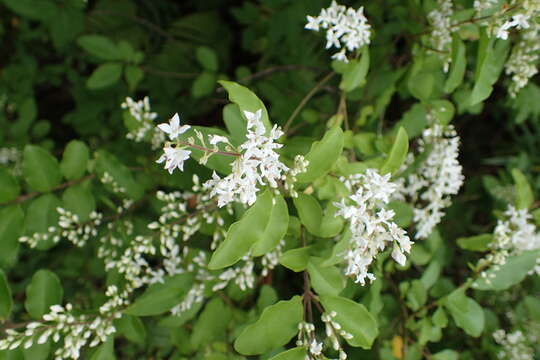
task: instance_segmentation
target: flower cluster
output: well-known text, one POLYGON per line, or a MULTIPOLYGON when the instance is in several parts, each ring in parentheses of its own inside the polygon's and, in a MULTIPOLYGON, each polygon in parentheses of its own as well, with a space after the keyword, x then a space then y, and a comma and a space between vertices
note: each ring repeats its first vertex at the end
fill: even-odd
POLYGON ((101 225, 102 214, 92 211, 89 215, 89 220, 85 222, 81 222, 78 215, 74 214, 69 211, 59 207, 56 209, 60 215, 58 224, 61 229, 60 233, 62 237, 66 238, 78 247, 83 247, 90 238, 97 235, 97 226, 101 225))
POLYGON ((104 172, 100 179, 99 179, 104 185, 108 185, 109 187, 112 191, 113 192, 117 194, 124 194, 126 191, 124 187, 120 186, 108 172, 104 172))
POLYGON ((334 0, 329 8, 322 9, 318 17, 307 16, 307 22, 305 29, 317 31, 324 28, 326 31, 326 49, 333 47, 341 50, 333 55, 332 58, 346 62, 348 62, 346 51, 352 52, 370 43, 370 27, 363 12, 363 6, 357 10, 340 5, 334 0))
POLYGON ((241 153, 232 164, 232 173, 222 179, 215 173, 203 186, 210 191, 212 197, 217 196, 218 206, 222 207, 232 202, 237 201, 246 205, 252 205, 257 199, 258 185, 267 185, 274 188, 278 188, 278 181, 285 180, 286 172, 290 169, 279 160, 279 155, 275 150, 283 146, 276 142, 284 133, 275 125, 266 136, 266 128, 261 120, 262 110, 260 109, 253 113, 247 111, 243 112, 247 120, 247 128, 246 141, 240 145, 241 153))
MULTIPOLYGON (((418 149, 419 155, 428 152, 427 157, 416 171, 405 179, 400 179, 398 190, 394 196, 397 200, 409 197, 411 202, 415 205, 414 212, 414 221, 417 225, 417 230, 415 235, 417 239, 426 238, 430 235, 433 229, 441 220, 444 215, 444 209, 451 205, 451 196, 457 194, 464 181, 464 177, 462 173, 462 167, 458 160, 460 139, 452 125, 440 125, 434 118, 432 114, 428 112, 428 121, 431 125, 423 131, 422 137, 418 142, 418 149)), ((414 159, 411 154, 406 162, 405 167, 413 163, 414 159)))
MULTIPOLYGON (((311 323, 305 322, 301 322, 298 326, 299 331, 296 345, 306 349, 306 360, 317 360, 328 359, 323 353, 324 347, 324 342, 318 342, 315 333, 315 326, 311 323)), ((342 329, 341 325, 335 320, 337 313, 333 311, 329 313, 323 313, 320 318, 325 325, 325 330, 326 336, 332 345, 333 350, 337 352, 340 360, 346 360, 347 356, 340 343, 339 337, 346 339, 351 339, 353 335, 342 329)))
POLYGON ((153 121, 158 117, 157 113, 151 111, 150 102, 149 98, 147 96, 142 99, 144 100, 135 101, 128 96, 121 105, 122 108, 128 110, 130 115, 136 120, 138 127, 126 134, 126 138, 138 142, 143 141, 149 134, 153 132, 151 141, 153 149, 159 148, 165 141, 165 137, 163 133, 159 131, 155 131, 155 127, 153 121))
POLYGON ((94 347, 106 341, 116 330, 113 324, 113 320, 122 317, 121 309, 126 303, 123 294, 119 294, 116 286, 110 286, 105 293, 110 299, 100 307, 99 315, 93 317, 85 315, 75 315, 73 307, 69 302, 66 306, 56 305, 50 306, 50 312, 44 315, 41 322, 32 322, 28 324, 23 332, 7 330, 7 337, 0 341, 0 350, 8 349, 12 350, 22 346, 27 349, 34 344, 44 344, 50 339, 57 344, 62 339, 62 346, 58 347, 54 354, 56 359, 79 359, 81 355, 81 349, 88 344, 90 347, 94 347))
POLYGON ((493 333, 493 337, 496 342, 502 346, 502 348, 497 355, 498 358, 502 360, 533 360, 535 351, 530 345, 530 343, 523 332, 519 330, 510 333, 506 333, 502 328, 493 333))
POLYGON ((537 0, 514 0, 509 3, 507 7, 503 8, 499 14, 500 15, 495 22, 494 30, 496 37, 504 40, 508 39, 510 29, 528 29, 534 21, 533 19, 540 13, 540 2, 537 0), (504 16, 507 10, 508 9, 513 9, 511 17, 509 16, 504 16))
MULTIPOLYGON (((540 249, 540 232, 537 232, 536 226, 531 221, 533 216, 525 209, 517 209, 511 204, 504 213, 504 218, 498 221, 493 234, 493 240, 490 244, 491 252, 484 258, 480 260, 478 265, 484 269, 488 269, 497 270, 500 266, 505 264, 508 257, 514 255, 518 255, 524 251, 540 249)), ((495 276, 495 274, 487 271, 480 272, 480 277, 487 282, 491 281, 488 275, 495 276)), ((533 270, 540 274, 540 267, 537 267, 533 270)), ((472 286, 476 286, 475 282, 472 286)))
POLYGON ((499 1, 497 0, 475 0, 473 6, 476 12, 480 13, 481 12, 492 8, 496 5, 497 5, 499 1))
POLYGON ((50 240, 52 240, 53 245, 57 243, 63 238, 65 238, 77 246, 80 247, 84 246, 89 239, 97 235, 97 227, 101 224, 102 218, 102 214, 94 211, 89 214, 89 220, 82 222, 79 217, 79 216, 63 208, 59 207, 55 210, 60 214, 57 226, 50 226, 47 231, 42 233, 36 232, 29 236, 23 236, 19 237, 18 242, 25 243, 32 248, 36 248, 40 243, 50 240))
POLYGON ((511 75, 512 82, 509 88, 509 94, 513 97, 528 83, 529 79, 538 73, 537 65, 540 58, 540 44, 538 44, 538 36, 540 32, 540 25, 533 23, 527 30, 522 32, 520 40, 513 47, 511 55, 505 65, 505 71, 507 75, 511 75))
POLYGON ((20 161, 21 157, 21 153, 17 148, 13 147, 2 147, 4 148, 0 148, 0 165, 7 165, 11 162, 16 163, 20 161))
POLYGON ((351 234, 348 250, 344 256, 348 263, 345 272, 346 276, 353 276, 355 281, 365 285, 366 279, 373 281, 376 277, 367 270, 378 253, 384 250, 389 243, 393 245, 392 258, 403 266, 406 261, 405 253, 410 252, 412 243, 404 230, 391 220, 395 214, 393 210, 388 210, 384 207, 389 201, 391 194, 396 191, 397 185, 389 181, 390 174, 382 176, 374 169, 368 169, 365 174, 359 174, 341 179, 352 194, 346 203, 344 199, 339 203, 334 203, 338 208, 336 214, 341 216, 348 221, 351 234), (353 205, 348 205, 351 201, 353 205))
POLYGON ((438 4, 437 8, 430 12, 427 17, 432 29, 431 33, 429 37, 430 46, 441 56, 444 63, 443 68, 446 73, 448 70, 451 59, 451 49, 452 36, 451 38, 452 31, 451 17, 453 13, 453 7, 452 0, 438 0, 437 4, 438 4))

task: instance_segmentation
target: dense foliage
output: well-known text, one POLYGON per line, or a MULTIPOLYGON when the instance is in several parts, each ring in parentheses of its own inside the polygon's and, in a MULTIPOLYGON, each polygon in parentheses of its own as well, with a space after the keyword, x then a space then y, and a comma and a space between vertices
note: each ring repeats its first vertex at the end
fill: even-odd
POLYGON ((270 359, 274 360, 347 359, 534 359, 540 355, 540 202, 534 199, 540 187, 540 87, 534 83, 539 59, 540 0, 394 0, 330 2, 326 0, 182 0, 0 0, 0 301, 0 359, 270 359))

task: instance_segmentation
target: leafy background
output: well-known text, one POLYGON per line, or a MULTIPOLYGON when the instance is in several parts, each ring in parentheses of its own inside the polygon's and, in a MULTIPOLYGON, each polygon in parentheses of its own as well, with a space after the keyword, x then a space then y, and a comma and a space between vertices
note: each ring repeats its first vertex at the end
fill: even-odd
MULTIPOLYGON (((38 163, 49 161, 42 148, 60 160, 69 142, 76 138, 88 146, 90 155, 106 149, 133 174, 127 191, 151 206, 141 206, 136 213, 142 219, 155 217, 156 206, 148 196, 158 189, 189 189, 193 172, 209 177, 209 170, 191 161, 184 172, 169 177, 154 163, 159 154, 146 144, 133 143, 125 138, 128 127, 120 105, 128 95, 138 100, 147 94, 162 122, 178 111, 184 123, 223 127, 222 108, 228 101, 226 92, 216 82, 225 78, 246 85, 261 98, 269 110, 271 122, 284 126, 306 94, 332 69, 320 35, 303 30, 306 14, 316 14, 329 3, 321 0, 209 1, 61 0, 1 0, 0 5, 0 145, 15 148, 37 153, 38 163)), ((419 336, 434 337, 429 346, 430 354, 445 349, 464 349, 460 358, 494 357, 495 345, 488 335, 507 321, 497 316, 511 308, 525 320, 531 317, 527 305, 540 293, 539 277, 531 277, 502 295, 475 291, 473 296, 486 312, 485 336, 473 339, 455 326, 444 329, 440 340, 436 334, 408 335, 406 329, 397 340, 394 321, 406 301, 414 312, 426 303, 425 296, 439 297, 465 281, 470 273, 467 265, 476 261, 478 254, 460 247, 456 239, 490 231, 495 223, 494 211, 501 211, 515 197, 511 169, 521 169, 536 194, 540 185, 540 102, 540 89, 533 79, 513 100, 507 93, 508 78, 500 77, 488 99, 473 106, 467 104, 474 78, 478 41, 467 42, 465 81, 457 90, 442 96, 453 102, 456 108, 455 125, 462 142, 460 159, 467 181, 435 235, 415 249, 410 267, 364 288, 347 285, 347 295, 379 308, 380 338, 373 350, 351 350, 350 357, 392 359, 396 341, 408 341, 414 350, 419 336), (429 293, 411 291, 404 295, 424 273, 435 255, 429 251, 430 244, 445 242, 444 269, 429 293)), ((369 2, 344 1, 344 5, 363 6, 375 33, 370 48, 371 66, 365 85, 347 94, 348 121, 355 132, 370 132, 380 135, 404 126, 411 138, 418 135, 424 113, 417 100, 420 89, 411 88, 409 71, 422 57, 417 36, 427 29, 425 14, 434 2, 382 0, 369 2)), ((47 251, 35 251, 11 241, 22 228, 28 233, 56 207, 54 198, 23 195, 61 189, 60 173, 31 183, 16 183, 16 198, 6 195, 0 203, 21 203, 26 214, 25 220, 8 218, 6 206, 0 224, 0 261, 9 278, 13 301, 7 325, 24 320, 24 308, 35 317, 46 312, 42 304, 25 304, 28 283, 42 277, 37 283, 61 281, 63 291, 54 295, 91 308, 102 303, 106 275, 92 245, 80 249, 63 243, 47 251), (58 277, 41 269, 51 269, 58 277)), ((134 329, 125 324, 115 345, 117 358, 235 358, 228 351, 238 331, 228 321, 249 318, 277 299, 286 299, 302 291, 302 279, 283 268, 277 268, 270 279, 258 279, 264 285, 235 299, 234 309, 214 297, 197 317, 167 327, 155 319, 146 319, 134 329)), ((306 153, 312 141, 321 137, 339 104, 339 81, 336 77, 325 83, 294 119, 290 128, 294 135, 283 151, 306 153)), ((435 76, 438 86, 444 83, 443 73, 426 59, 422 65, 435 76)), ((105 194, 94 194, 99 207, 109 206, 105 194)), ((477 41, 480 32, 465 28, 466 36, 477 41)), ((455 2, 470 8, 472 0, 455 2)), ((84 190, 74 193, 76 203, 84 190)), ((413 352, 406 359, 421 358, 413 352)))

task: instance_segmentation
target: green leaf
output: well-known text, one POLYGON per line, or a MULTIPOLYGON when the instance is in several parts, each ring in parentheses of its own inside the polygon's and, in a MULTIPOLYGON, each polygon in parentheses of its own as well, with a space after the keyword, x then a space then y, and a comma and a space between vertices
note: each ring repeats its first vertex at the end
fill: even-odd
MULTIPOLYGON (((26 235, 30 236, 35 233, 45 234, 49 233, 49 228, 52 227, 58 228, 58 223, 59 215, 56 208, 63 206, 60 201, 54 194, 44 194, 31 202, 27 210, 25 221, 25 231, 26 235)), ((46 239, 40 240, 37 244, 37 249, 42 250, 46 250, 50 248, 55 244, 54 238, 54 233, 46 239)))
POLYGON ((87 146, 83 141, 73 140, 69 142, 64 151, 61 163, 60 164, 60 169, 63 175, 66 179, 71 180, 77 179, 83 176, 86 171, 89 158, 89 150, 87 146))
POLYGON ((206 306, 195 322, 191 338, 191 343, 195 349, 199 349, 202 345, 209 344, 216 340, 225 340, 226 331, 232 316, 230 308, 226 306, 224 302, 219 297, 211 300, 206 306))
POLYGON ((303 319, 303 313, 302 298, 299 296, 295 296, 288 301, 281 301, 264 309, 259 319, 253 324, 246 326, 234 342, 234 346, 235 350, 244 355, 253 355, 262 354, 287 344, 298 332, 298 325, 303 319))
POLYGON ((417 311, 419 309, 424 305, 427 300, 427 291, 423 284, 420 280, 413 280, 410 287, 407 292, 407 304, 413 311, 417 311))
POLYGON ((392 133, 396 133, 398 129, 402 126, 406 131, 409 137, 413 138, 421 134, 424 129, 427 125, 427 116, 426 107, 422 103, 417 103, 412 105, 410 109, 405 112, 402 117, 392 129, 392 133))
POLYGON ((475 83, 470 97, 469 104, 471 106, 478 104, 488 98, 493 90, 493 86, 498 79, 502 71, 508 54, 510 41, 502 40, 497 40, 493 37, 489 37, 484 30, 480 39, 475 77, 475 83))
POLYGON ((60 280, 52 271, 44 269, 38 271, 33 275, 32 280, 26 288, 26 295, 25 308, 32 317, 39 320, 44 314, 49 313, 51 305, 62 304, 63 290, 60 280))
POLYGON ((84 30, 85 18, 84 14, 81 10, 65 6, 58 6, 56 10, 57 10, 54 16, 54 20, 49 23, 51 37, 56 48, 62 50, 66 48, 71 42, 77 36, 84 30))
POLYGON ((13 303, 11 290, 6 276, 3 270, 0 269, 0 318, 3 322, 8 317, 11 312, 13 303))
POLYGON ((433 324, 434 324, 439 327, 444 328, 448 325, 448 318, 444 309, 441 305, 440 305, 434 313, 432 318, 433 324))
POLYGON ((183 297, 187 292, 191 286, 193 278, 190 274, 185 273, 173 276, 165 280, 165 283, 157 283, 151 286, 128 307, 124 312, 125 314, 137 316, 150 316, 159 315, 169 310, 176 305, 181 302, 183 297))
POLYGON ((81 184, 76 185, 72 186, 65 190, 62 197, 63 204, 65 209, 77 215, 81 222, 86 222, 90 217, 90 213, 96 209, 96 205, 94 197, 88 186, 81 184))
POLYGON ((395 213, 393 220, 399 227, 405 228, 409 226, 412 222, 414 214, 413 207, 409 204, 405 202, 399 201, 392 201, 388 203, 388 208, 394 211, 395 213))
POLYGON ((245 141, 246 137, 247 129, 247 122, 243 117, 237 104, 227 104, 223 109, 223 119, 232 141, 232 144, 237 146, 241 144, 245 141))
POLYGON ((489 233, 484 234, 468 237, 462 237, 457 239, 457 243, 459 247, 466 250, 475 251, 484 251, 488 250, 488 245, 493 241, 493 235, 489 233))
POLYGON ((512 256, 507 259, 505 264, 498 267, 498 270, 490 269, 486 271, 486 278, 477 279, 474 285, 474 288, 480 290, 491 290, 498 291, 505 290, 514 285, 522 281, 534 267, 538 258, 540 257, 540 250, 535 250, 533 251, 526 251, 519 255, 512 256), (484 280, 489 278, 489 281, 484 280))
POLYGON ((197 76, 192 84, 191 93, 194 98, 198 98, 209 95, 214 91, 216 83, 217 78, 215 73, 208 72, 204 72, 197 76))
POLYGON ((422 101, 427 101, 430 97, 433 91, 435 80, 433 74, 426 72, 418 72, 410 77, 408 83, 408 88, 412 95, 416 98, 422 101))
POLYGON ((122 318, 114 320, 114 324, 119 334, 123 335, 129 340, 133 342, 141 345, 145 345, 146 334, 146 330, 142 321, 139 317, 125 314, 122 314, 122 318))
MULTIPOLYGON (((234 159, 230 156, 223 156, 218 155, 210 157, 205 165, 209 169, 215 170, 222 174, 228 175, 231 171, 231 164, 234 159)), ((195 130, 199 131, 206 140, 211 135, 219 135, 229 138, 226 132, 220 129, 201 126, 192 126, 189 130, 179 136, 180 141, 188 141, 190 137, 196 137, 195 130)), ((204 156, 204 152, 198 149, 192 149, 191 157, 197 161, 204 156)), ((225 144, 218 144, 218 148, 221 150, 225 150, 225 144)))
POLYGON ((370 48, 366 47, 362 50, 362 55, 360 60, 355 59, 351 60, 347 63, 345 71, 343 73, 342 80, 339 86, 341 90, 346 92, 350 92, 364 85, 366 81, 366 76, 368 72, 370 62, 369 49, 370 48))
POLYGON ((437 119, 440 124, 445 125, 449 124, 455 114, 455 107, 450 101, 446 100, 435 100, 428 103, 431 108, 431 114, 437 119))
POLYGON ((518 169, 512 169, 512 176, 514 180, 515 184, 516 197, 515 204, 518 209, 525 209, 529 208, 534 201, 534 195, 525 175, 518 169))
POLYGON ((20 192, 20 186, 18 182, 15 177, 11 174, 7 168, 2 167, 0 170, 0 203, 4 203, 9 202, 16 199, 20 192))
POLYGON ((475 337, 480 336, 484 328, 484 313, 481 307, 477 302, 470 298, 466 297, 461 289, 459 289, 452 292, 445 300, 444 304, 449 311, 457 326, 461 328, 469 335, 475 337))
POLYGON ((257 307, 258 311, 262 312, 263 309, 271 305, 272 305, 278 301, 278 296, 276 290, 271 286, 265 284, 261 286, 258 298, 257 299, 257 307))
POLYGON ((231 225, 227 233, 225 240, 221 243, 213 254, 208 267, 211 269, 220 269, 232 265, 238 261, 249 251, 253 248, 256 253, 261 255, 275 247, 283 237, 287 230, 288 218, 288 212, 286 204, 280 195, 273 197, 271 190, 267 190, 258 196, 257 200, 253 206, 245 212, 241 219, 231 225))
POLYGON ((77 42, 85 51, 94 56, 100 59, 108 61, 121 60, 121 54, 117 45, 113 41, 106 37, 99 35, 86 35, 78 38, 77 42))
POLYGON ((311 182, 329 172, 332 167, 342 153, 344 142, 344 137, 343 132, 340 127, 336 126, 326 132, 322 139, 313 143, 310 150, 305 157, 309 162, 306 172, 302 173, 297 176, 297 181, 303 183, 311 182))
POLYGON ((115 360, 116 358, 114 354, 114 336, 110 336, 104 343, 100 345, 92 355, 89 360, 115 360))
POLYGON ((536 297, 532 296, 526 296, 523 302, 526 308, 531 320, 538 322, 540 321, 540 299, 536 297))
POLYGON ((199 63, 204 69, 215 73, 218 69, 218 61, 217 56, 214 50, 205 46, 201 46, 196 48, 196 57, 199 63))
POLYGON ((94 90, 104 88, 112 85, 118 82, 122 74, 122 64, 118 63, 105 63, 96 68, 87 80, 86 84, 88 88, 94 90))
POLYGON ((0 209, 0 267, 10 267, 15 263, 19 247, 19 243, 18 239, 21 234, 23 226, 24 213, 19 205, 13 205, 0 209))
POLYGON ((431 359, 436 360, 458 360, 459 358, 459 353, 453 350, 447 349, 446 349, 432 355, 431 359))
POLYGON ((400 127, 398 131, 394 142, 387 159, 383 165, 381 169, 381 174, 391 173, 395 173, 400 167, 404 161, 406 157, 408 150, 409 143, 407 133, 403 127, 400 127))
POLYGON ((129 87, 130 91, 135 91, 137 87, 137 86, 144 77, 144 71, 140 68, 138 66, 132 65, 127 65, 124 70, 124 76, 129 87))
POLYGON ((49 355, 51 350, 52 344, 52 339, 47 340, 44 344, 37 344, 37 340, 40 336, 36 336, 34 342, 31 347, 27 349, 23 349, 23 355, 25 360, 45 360, 49 359, 49 355))
POLYGON ((307 269, 310 276, 311 284, 316 293, 320 295, 327 295, 336 296, 345 288, 346 282, 341 270, 334 266, 327 266, 325 267, 321 265, 322 259, 315 258, 311 258, 307 265, 307 269))
POLYGON ((439 278, 442 268, 440 261, 436 258, 434 258, 426 269, 422 275, 420 279, 425 289, 427 290, 436 283, 436 282, 439 278))
POLYGON ((273 196, 270 212, 270 215, 263 234, 262 238, 257 240, 253 246, 252 253, 255 256, 261 256, 273 250, 284 237, 288 229, 289 217, 287 204, 281 195, 279 194, 273 196))
POLYGON ((280 353, 272 357, 270 360, 305 360, 307 354, 306 353, 306 349, 303 347, 296 347, 280 353))
POLYGON ((318 234, 322 220, 322 209, 319 203, 316 198, 310 195, 303 193, 299 193, 297 197, 293 198, 293 202, 298 212, 298 215, 302 224, 304 225, 309 232, 313 234, 318 234))
POLYGON ((444 88, 444 92, 448 94, 453 93, 455 90, 463 81, 464 76, 466 68, 466 47, 464 43, 457 34, 453 34, 452 45, 451 63, 449 72, 448 77, 445 83, 444 88))
POLYGON ((366 349, 370 349, 375 339, 378 335, 378 326, 376 320, 363 305, 346 298, 341 297, 322 295, 320 300, 326 312, 336 311, 336 315, 335 320, 341 325, 342 329, 354 336, 350 339, 346 339, 347 343, 352 346, 366 349))
POLYGON ((307 267, 309 259, 309 253, 310 247, 303 247, 301 248, 293 249, 285 252, 280 256, 279 260, 280 264, 291 270, 297 272, 304 271, 307 267))
POLYGON ((132 199, 137 200, 143 196, 144 192, 143 187, 137 182, 135 180, 130 170, 113 155, 103 150, 99 150, 95 155, 96 159, 95 164, 95 170, 100 178, 107 172, 117 184, 121 188, 123 188, 126 194, 132 199))
POLYGON ((61 178, 60 168, 57 159, 44 149, 40 147, 32 145, 26 145, 24 149, 22 165, 23 175, 26 181, 31 188, 37 191, 44 192, 52 190, 55 187, 60 184, 61 178))
POLYGON ((228 93, 230 101, 237 104, 239 106, 242 116, 244 116, 244 111, 255 112, 260 109, 262 110, 261 120, 265 126, 268 132, 272 127, 269 118, 267 110, 263 102, 252 92, 247 88, 234 82, 222 80, 217 82, 222 85, 228 93))
POLYGON ((55 16, 56 8, 54 4, 48 1, 40 1, 36 2, 35 0, 3 0, 3 3, 11 10, 23 16, 34 20, 47 21, 51 20, 55 16))
POLYGON ((329 202, 326 207, 323 214, 319 232, 318 232, 317 236, 325 238, 333 237, 339 234, 342 230, 345 222, 341 216, 337 216, 336 213, 338 209, 332 202, 329 202))

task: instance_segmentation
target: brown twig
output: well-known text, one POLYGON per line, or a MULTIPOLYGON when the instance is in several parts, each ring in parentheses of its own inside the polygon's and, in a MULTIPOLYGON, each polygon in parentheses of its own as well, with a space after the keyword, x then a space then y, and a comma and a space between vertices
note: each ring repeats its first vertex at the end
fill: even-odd
MULTIPOLYGON (((57 186, 50 190, 50 192, 53 192, 61 190, 73 185, 80 183, 93 178, 97 175, 91 174, 81 178, 68 181, 57 186)), ((39 192, 35 191, 37 192, 33 192, 26 194, 22 195, 11 201, 3 203, 0 203, 0 206, 4 206, 9 205, 21 203, 44 193, 45 192, 39 192)))
POLYGON ((314 86, 306 95, 301 101, 288 119, 283 128, 284 133, 288 133, 289 128, 293 121, 307 103, 323 85, 331 79, 336 73, 333 71, 331 71, 314 86))

